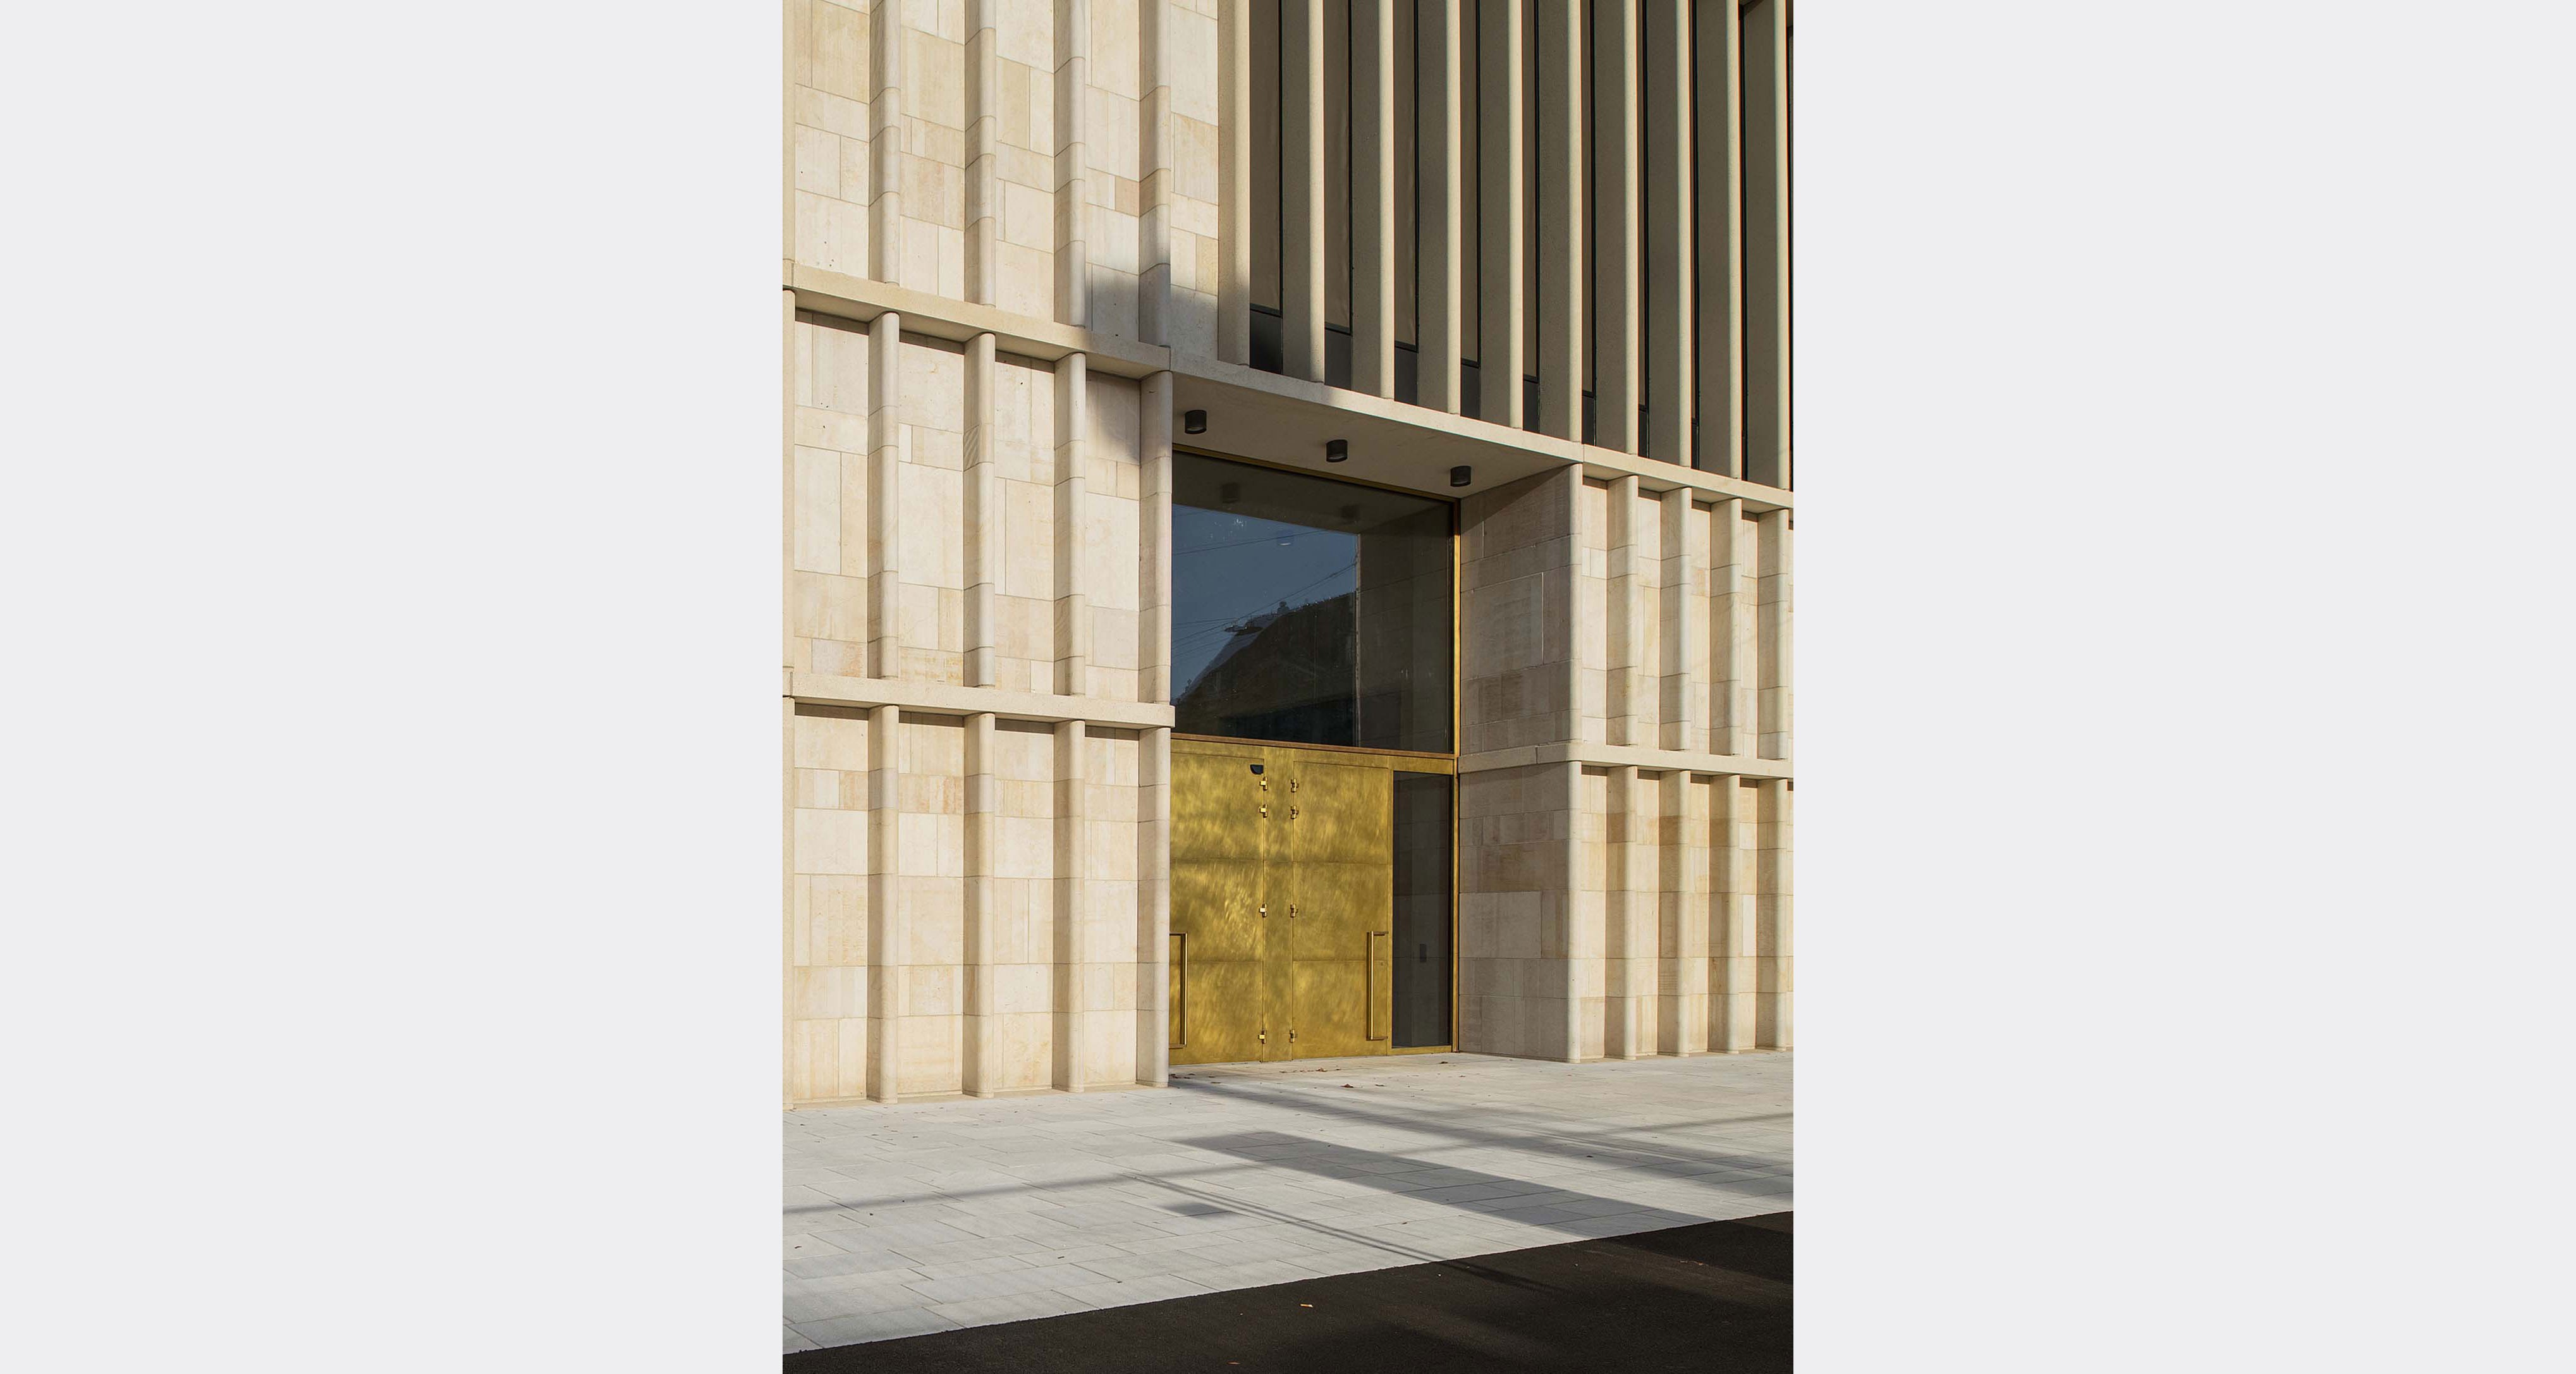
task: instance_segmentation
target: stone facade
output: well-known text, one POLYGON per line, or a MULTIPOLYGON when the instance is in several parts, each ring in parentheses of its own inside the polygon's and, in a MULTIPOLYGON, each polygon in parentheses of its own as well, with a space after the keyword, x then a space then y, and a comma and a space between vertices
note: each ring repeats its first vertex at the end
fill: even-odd
POLYGON ((1457 1048, 1565 1060, 1787 1047, 1791 1042, 1791 525, 1786 412, 1785 195, 1785 82, 1727 77, 1667 119, 1633 102, 1673 97, 1671 50, 1696 42, 1703 73, 1786 59, 1782 2, 1594 5, 1595 33, 1649 52, 1572 81, 1584 7, 1531 0, 1282 0, 787 0, 782 209, 784 1097, 792 1104, 1153 1085, 1165 1080, 1172 444, 1182 411, 1208 412, 1207 451, 1460 499, 1457 1048), (1284 274, 1283 360, 1253 368, 1255 268, 1284 274), (1580 102, 1630 99, 1621 137, 1582 152, 1580 102), (1356 348, 1351 387, 1325 384, 1326 298, 1356 348), (1460 371, 1481 346, 1498 378, 1528 370, 1538 403, 1491 383, 1471 401, 1460 371), (1578 153, 1620 201, 1585 213, 1578 153), (1326 436, 1379 461, 1328 469, 1326 436), (1325 207, 1368 211, 1328 244, 1325 207), (1726 191, 1676 200, 1672 171, 1726 191), (1350 156, 1353 128, 1399 157, 1350 156))

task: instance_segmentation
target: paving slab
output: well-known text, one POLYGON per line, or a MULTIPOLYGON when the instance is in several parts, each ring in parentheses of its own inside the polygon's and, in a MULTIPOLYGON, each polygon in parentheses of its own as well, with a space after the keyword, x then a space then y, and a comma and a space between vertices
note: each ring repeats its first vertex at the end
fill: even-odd
POLYGON ((1772 1052, 1569 1065, 1459 1053, 1176 1069, 1166 1090, 800 1109, 786 1113, 785 1271, 788 1351, 862 1343, 1222 1292, 1784 1212, 1792 1205, 1792 1054, 1772 1052))

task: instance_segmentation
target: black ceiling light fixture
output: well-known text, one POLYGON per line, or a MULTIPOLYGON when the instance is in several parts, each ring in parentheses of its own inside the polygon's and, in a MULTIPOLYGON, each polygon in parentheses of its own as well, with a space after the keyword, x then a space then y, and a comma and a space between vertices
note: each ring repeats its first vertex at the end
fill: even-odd
POLYGON ((1472 467, 1467 465, 1458 465, 1451 468, 1449 474, 1449 484, 1453 487, 1465 487, 1471 485, 1473 481, 1472 467))
POLYGON ((1184 432, 1193 435, 1206 433, 1207 427, 1207 412, 1202 409, 1192 409, 1184 413, 1184 432))
POLYGON ((1347 439, 1329 439, 1325 446, 1326 461, 1334 463, 1345 461, 1350 454, 1347 439))

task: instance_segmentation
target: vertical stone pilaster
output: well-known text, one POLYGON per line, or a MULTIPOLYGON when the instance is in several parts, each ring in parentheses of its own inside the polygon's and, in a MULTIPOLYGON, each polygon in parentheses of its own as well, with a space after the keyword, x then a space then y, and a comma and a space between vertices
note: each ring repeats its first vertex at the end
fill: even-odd
POLYGON ((1136 1061, 1137 1082, 1164 1087, 1168 1079, 1169 1016, 1170 860, 1170 728, 1144 730, 1140 740, 1139 850, 1139 950, 1136 1061))
POLYGON ((872 194, 869 219, 870 276, 882 282, 900 283, 904 219, 903 165, 908 143, 904 116, 905 56, 907 52, 901 4, 893 0, 881 0, 871 10, 869 122, 872 194))
POLYGON ((1693 154, 1697 169, 1697 204, 1694 214, 1697 271, 1692 283, 1698 321, 1696 404, 1700 420, 1694 464, 1702 469, 1736 477, 1744 476, 1744 395, 1742 366, 1744 342, 1738 0, 1695 0, 1698 96, 1693 154))
POLYGON ((1793 1048, 1793 965, 1790 953, 1793 932, 1792 811, 1793 792, 1787 780, 1766 778, 1760 785, 1761 817, 1757 834, 1755 920, 1759 955, 1754 961, 1756 1042, 1764 1048, 1793 1048))
POLYGON ((1282 0, 1282 166, 1283 357, 1286 374, 1316 382, 1325 377, 1325 109, 1323 73, 1324 0, 1282 0))
POLYGON ((1596 444, 1628 453, 1638 452, 1640 269, 1639 241, 1638 74, 1638 0, 1590 0, 1593 23, 1591 107, 1594 247, 1593 326, 1596 444))
POLYGON ((1054 501, 1055 667, 1054 692, 1066 695, 1088 695, 1092 620, 1085 581, 1086 455, 1089 426, 1088 409, 1087 355, 1074 352, 1057 361, 1054 373, 1055 463, 1054 501))
POLYGON ((1692 686, 1707 673, 1707 623, 1699 602, 1697 569, 1705 566, 1706 553, 1689 488, 1676 487, 1660 494, 1661 572, 1657 611, 1661 654, 1658 725, 1660 748, 1698 752, 1708 747, 1705 706, 1692 686))
POLYGON ((1713 901, 1710 911, 1711 1049, 1733 1052, 1751 1049, 1758 1044, 1754 966, 1755 935, 1751 852, 1747 846, 1759 794, 1733 775, 1717 777, 1713 797, 1711 836, 1713 901))
MULTIPOLYGON (((797 874, 796 790, 796 710, 794 700, 782 697, 781 816, 782 979, 783 1101, 789 1105, 816 1094, 810 1088, 813 1080, 811 1047, 797 1041, 798 996, 797 975, 801 952, 811 947, 801 927, 799 892, 804 885, 797 874)), ((835 1007, 845 1018, 848 1009, 835 1007)))
POLYGON ((1645 647, 1642 623, 1643 593, 1638 542, 1641 500, 1639 479, 1631 474, 1611 481, 1608 492, 1608 624, 1603 627, 1607 651, 1606 743, 1635 746, 1647 743, 1637 717, 1637 701, 1643 681, 1657 676, 1655 667, 1641 662, 1645 647))
POLYGON ((1354 0, 1351 28, 1352 203, 1351 207, 1352 389, 1380 397, 1394 396, 1395 336, 1394 213, 1395 129, 1393 0, 1354 0))
POLYGON ((1160 371, 1145 378, 1141 387, 1142 509, 1140 513, 1141 554, 1140 617, 1144 641, 1139 650, 1139 700, 1152 704, 1170 703, 1172 574, 1171 498, 1173 489, 1173 438, 1174 374, 1160 371))
POLYGON ((965 616, 966 685, 989 686, 996 684, 1000 622, 999 601, 1004 551, 1003 481, 996 451, 995 384, 996 336, 978 334, 965 348, 965 474, 962 506, 965 514, 966 583, 965 616))
POLYGON ((868 515, 870 675, 881 679, 899 675, 901 664, 900 502, 903 432, 901 317, 888 310, 877 316, 870 326, 869 499, 868 515))
POLYGON ((898 1101, 901 1089, 901 1033, 907 1002, 906 945, 900 898, 900 713, 895 706, 878 706, 869 712, 868 941, 869 1098, 880 1103, 898 1101))
POLYGON ((1059 1091, 1082 1092, 1086 1087, 1083 1054, 1091 1011, 1085 1004, 1085 969, 1090 962, 1086 912, 1088 862, 1085 836, 1087 727, 1082 721, 1064 721, 1054 728, 1053 840, 1054 1016, 1052 1083, 1059 1091))
MULTIPOLYGON (((780 296, 782 315, 782 488, 782 534, 780 552, 781 596, 781 666, 791 670, 810 661, 810 648, 799 633, 793 609, 797 598, 796 557, 799 494, 796 463, 798 346, 795 297, 792 289, 782 289, 780 296)), ((839 549, 835 546, 834 566, 837 571, 839 549)), ((837 470, 841 460, 835 458, 832 465, 837 470)), ((795 8, 801 14, 801 0, 795 8)))
POLYGON ((1586 113, 1582 106, 1582 5, 1575 0, 1537 0, 1539 275, 1539 430, 1557 438, 1581 439, 1584 342, 1584 245, 1585 221, 1583 161, 1586 113))
POLYGON ((990 305, 997 300, 999 267, 997 248, 1000 213, 999 146, 1000 69, 998 28, 1002 0, 966 0, 966 93, 965 244, 964 287, 968 301, 990 305))
POLYGON ((1791 757, 1792 726, 1791 691, 1793 579, 1791 513, 1786 509, 1767 512, 1760 517, 1759 654, 1761 665, 1759 712, 1760 757, 1785 760, 1791 757))
POLYGON ((1743 516, 1743 503, 1739 498, 1715 501, 1710 526, 1708 593, 1710 637, 1710 750, 1737 758, 1753 755, 1756 678, 1754 655, 1747 653, 1751 610, 1742 587, 1752 566, 1753 534, 1743 516))
POLYGON ((1638 808, 1639 770, 1632 765, 1609 769, 1605 851, 1603 968, 1605 1006, 1604 1057, 1629 1060, 1640 1056, 1640 1005, 1651 991, 1651 983, 1641 983, 1640 970, 1652 968, 1651 953, 1639 940, 1637 859, 1647 837, 1641 834, 1646 824, 1638 808))
POLYGON ((1251 266, 1250 192, 1250 0, 1216 0, 1219 29, 1219 165, 1218 244, 1220 259, 1216 355, 1220 361, 1241 364, 1249 362, 1251 266))
MULTIPOLYGON (((1709 835, 1708 788, 1686 771, 1677 769, 1664 773, 1658 826, 1659 884, 1658 928, 1659 1052, 1674 1055, 1698 1054, 1708 1050, 1709 926, 1707 918, 1709 858, 1705 845, 1709 835)), ((1719 777, 1716 784, 1732 785, 1731 778, 1719 777)))
POLYGON ((1418 7, 1417 35, 1423 78, 1422 96, 1417 102, 1419 163, 1418 395, 1421 406, 1453 413, 1461 411, 1462 247, 1461 20, 1457 0, 1431 0, 1418 7))
POLYGON ((1089 59, 1091 32, 1089 0, 1054 0, 1054 36, 1056 67, 1053 94, 1056 153, 1055 179, 1056 311, 1058 322, 1086 328, 1091 324, 1089 152, 1089 59))
POLYGON ((800 87, 812 85, 811 0, 783 0, 782 28, 784 61, 781 108, 782 127, 781 204, 782 259, 791 266, 797 255, 796 111, 800 87))
POLYGON ((1552 1010, 1558 1023, 1551 1034, 1535 1034, 1526 1038, 1531 1056, 1571 1063, 1582 1057, 1585 998, 1582 972, 1584 964, 1575 892, 1582 872, 1583 795, 1581 763, 1570 761, 1556 766, 1562 803, 1563 887, 1543 894, 1540 962, 1525 974, 1548 985, 1533 992, 1532 1011, 1552 1010), (1561 1006, 1552 1009, 1536 999, 1551 994, 1562 996, 1561 1006))
POLYGON ((1168 50, 1168 0, 1139 0, 1140 20, 1141 147, 1140 151, 1141 195, 1138 330, 1140 342, 1168 345, 1170 339, 1173 275, 1171 239, 1174 167, 1171 124, 1173 97, 1168 50))
POLYGON ((1527 269, 1525 108, 1528 97, 1524 75, 1525 0, 1483 0, 1479 15, 1479 339, 1480 388, 1479 418, 1516 429, 1524 425, 1523 388, 1528 305, 1522 286, 1527 269))
POLYGON ((1657 0, 1642 7, 1644 70, 1642 128, 1652 133, 1645 141, 1645 278, 1654 286, 1642 294, 1646 408, 1650 427, 1645 449, 1659 460, 1695 467, 1693 428, 1695 371, 1691 327, 1694 263, 1692 235, 1692 111, 1691 4, 1676 0, 1657 0))
POLYGON ((990 1097, 1002 1087, 1002 1032, 996 993, 998 933, 994 870, 996 866, 995 824, 999 811, 999 783, 993 767, 994 714, 980 713, 966 717, 964 748, 964 844, 963 915, 965 930, 964 990, 965 1042, 961 1074, 962 1089, 971 1096, 990 1097))

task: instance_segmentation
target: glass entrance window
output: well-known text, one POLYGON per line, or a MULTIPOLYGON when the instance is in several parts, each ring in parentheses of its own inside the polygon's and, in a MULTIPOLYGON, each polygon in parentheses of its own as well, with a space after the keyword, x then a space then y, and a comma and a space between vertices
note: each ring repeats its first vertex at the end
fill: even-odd
POLYGON ((1187 454, 1174 454, 1172 679, 1176 731, 1185 734, 1437 753, 1453 749, 1452 507, 1446 502, 1187 454))

